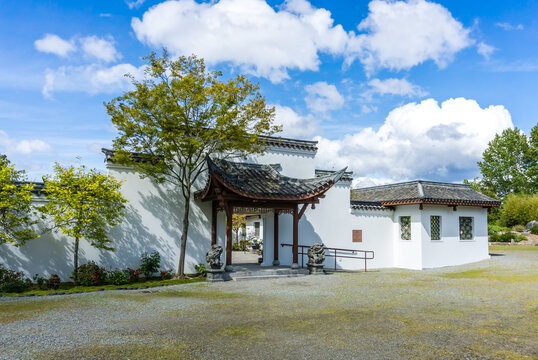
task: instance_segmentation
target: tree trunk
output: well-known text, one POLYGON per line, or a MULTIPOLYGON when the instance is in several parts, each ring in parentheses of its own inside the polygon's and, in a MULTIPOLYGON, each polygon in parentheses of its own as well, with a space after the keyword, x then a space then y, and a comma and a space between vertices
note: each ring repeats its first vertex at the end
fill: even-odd
POLYGON ((180 278, 185 278, 185 257, 186 247, 188 232, 189 223, 190 201, 190 195, 188 198, 184 198, 185 202, 184 213, 183 226, 181 238, 180 251, 180 256, 177 276, 180 278))
POLYGON ((74 269, 73 274, 74 284, 77 285, 78 283, 78 260, 79 242, 79 238, 75 238, 74 253, 74 269))

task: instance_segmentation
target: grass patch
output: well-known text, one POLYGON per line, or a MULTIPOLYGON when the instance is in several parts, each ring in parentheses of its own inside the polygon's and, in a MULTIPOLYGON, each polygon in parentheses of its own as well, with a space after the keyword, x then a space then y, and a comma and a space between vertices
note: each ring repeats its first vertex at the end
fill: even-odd
POLYGON ((67 298, 64 299, 53 299, 41 301, 32 301, 18 302, 8 301, 0 302, 0 324, 11 323, 17 321, 30 319, 48 311, 60 311, 66 309, 72 309, 84 307, 84 302, 80 301, 74 302, 67 298))
POLYGON ((522 251, 520 250, 527 251, 538 251, 538 246, 524 245, 512 245, 514 246, 508 245, 490 245, 489 248, 490 251, 501 250, 499 251, 511 250, 522 251))
POLYGON ((458 272, 448 273, 440 275, 443 277, 455 279, 476 278, 483 278, 488 276, 483 275, 486 273, 486 269, 472 269, 474 270, 469 270, 458 272))
POLYGON ((169 344, 150 344, 152 345, 136 344, 106 345, 100 344, 92 344, 80 347, 74 349, 58 351, 59 350, 44 351, 40 352, 37 358, 44 359, 124 359, 147 359, 149 358, 157 360, 172 359, 196 359, 190 353, 188 346, 177 340, 169 344))
POLYGON ((33 294, 37 296, 43 296, 57 292, 63 292, 67 294, 71 294, 81 292, 86 293, 99 291, 99 289, 112 290, 119 288, 128 288, 157 287, 163 285, 167 286, 174 285, 192 283, 205 281, 205 278, 194 278, 192 279, 182 279, 160 280, 143 282, 133 283, 125 285, 114 285, 110 284, 97 286, 73 286, 72 283, 62 283, 58 290, 48 290, 30 289, 22 293, 1 293, 2 296, 11 297, 17 297, 24 296, 28 294, 33 294))
POLYGON ((185 297, 207 299, 234 299, 239 298, 244 296, 243 294, 237 293, 218 292, 214 291, 213 292, 207 291, 166 291, 168 292, 155 293, 154 296, 167 297, 185 297))
POLYGON ((520 275, 500 273, 493 273, 485 269, 475 269, 457 272, 441 274, 440 276, 447 278, 456 279, 477 279, 498 281, 498 282, 514 284, 519 283, 538 284, 538 277, 535 275, 528 275, 524 274, 520 275))

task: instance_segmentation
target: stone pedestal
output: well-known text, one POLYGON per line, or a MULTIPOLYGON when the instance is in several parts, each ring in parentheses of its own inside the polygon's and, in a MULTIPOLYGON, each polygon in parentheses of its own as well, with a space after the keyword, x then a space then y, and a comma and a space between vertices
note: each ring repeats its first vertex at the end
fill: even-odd
POLYGON ((272 265, 275 266, 279 266, 280 264, 279 260, 273 260, 272 265))
POLYGON ((227 281, 228 276, 227 275, 224 271, 223 269, 214 269, 208 268, 210 269, 206 269, 206 281, 211 282, 218 282, 227 281))
POLYGON ((324 274, 324 270, 323 269, 324 265, 322 264, 307 264, 307 265, 309 272, 310 275, 320 275, 324 274))
POLYGON ((292 269, 298 269, 299 267, 298 263, 292 263, 291 268, 292 269))
POLYGON ((227 272, 233 272, 234 270, 233 266, 231 265, 227 265, 224 270, 227 272))

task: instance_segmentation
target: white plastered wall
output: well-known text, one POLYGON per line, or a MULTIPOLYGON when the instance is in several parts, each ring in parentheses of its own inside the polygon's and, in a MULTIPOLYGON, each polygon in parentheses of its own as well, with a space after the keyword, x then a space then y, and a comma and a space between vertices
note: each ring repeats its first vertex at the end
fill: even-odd
POLYGON ((394 267, 420 270, 423 268, 422 261, 422 215, 418 205, 401 205, 396 207, 393 216, 393 247, 394 267), (400 216, 411 216, 411 240, 402 240, 400 234, 400 216))
POLYGON ((479 261, 489 258, 488 249, 487 220, 487 210, 480 207, 460 206, 459 205, 454 212, 452 207, 437 205, 424 205, 422 212, 422 244, 423 248, 422 253, 422 263, 423 268, 430 268, 457 265, 479 261), (473 217, 473 240, 460 240, 459 235, 459 217, 473 217), (441 216, 441 240, 431 240, 430 223, 430 216, 433 215, 441 216))

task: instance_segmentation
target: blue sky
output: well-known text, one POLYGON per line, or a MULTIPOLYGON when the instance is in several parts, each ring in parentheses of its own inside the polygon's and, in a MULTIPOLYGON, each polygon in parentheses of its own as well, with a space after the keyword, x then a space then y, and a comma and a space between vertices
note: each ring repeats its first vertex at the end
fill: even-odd
POLYGON ((50 170, 53 163, 81 163, 104 170, 102 147, 110 146, 115 133, 102 104, 130 88, 122 73, 129 72, 140 77, 144 63, 142 57, 165 46, 175 55, 194 53, 205 58, 212 68, 223 70, 225 78, 243 72, 258 82, 269 103, 276 106, 278 122, 284 125, 284 136, 319 140, 317 167, 333 169, 350 166, 358 183, 365 185, 420 178, 456 182, 479 175, 476 162, 494 134, 514 125, 527 133, 537 124, 538 62, 538 1, 483 1, 320 1, 292 0, 288 1, 232 0, 205 2, 186 1, 4 1, 0 4, 0 150, 35 181, 50 170))

